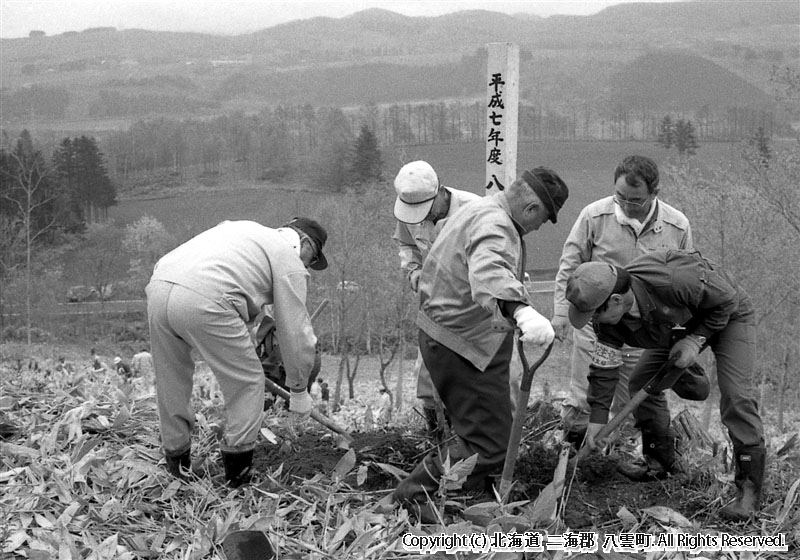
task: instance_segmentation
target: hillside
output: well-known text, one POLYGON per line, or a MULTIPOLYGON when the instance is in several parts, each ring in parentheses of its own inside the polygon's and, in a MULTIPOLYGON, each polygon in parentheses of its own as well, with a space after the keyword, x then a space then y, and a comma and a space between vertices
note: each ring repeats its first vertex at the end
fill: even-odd
POLYGON ((403 103, 454 98, 469 99, 481 95, 484 66, 482 51, 489 42, 515 42, 521 46, 522 98, 566 115, 581 107, 593 107, 595 113, 609 112, 620 87, 618 76, 627 74, 624 97, 652 97, 654 105, 678 111, 693 111, 710 97, 719 104, 764 103, 762 92, 771 97, 768 76, 773 65, 795 66, 800 60, 800 3, 780 0, 767 2, 696 2, 619 5, 590 16, 517 17, 488 11, 465 11, 438 17, 409 17, 376 8, 341 18, 315 18, 282 24, 255 33, 231 36, 101 28, 57 35, 0 41, 0 77, 3 87, 0 122, 21 125, 44 120, 127 119, 161 116, 182 118, 217 115, 237 110, 258 111, 266 105, 308 103, 316 106, 403 103), (703 86, 707 74, 719 87, 703 86))
POLYGON ((701 57, 678 52, 661 51, 646 54, 626 65, 619 71, 612 82, 611 96, 624 105, 664 111, 698 110, 704 107, 713 107, 725 104, 732 106, 764 107, 771 104, 771 98, 763 91, 716 64, 701 57))

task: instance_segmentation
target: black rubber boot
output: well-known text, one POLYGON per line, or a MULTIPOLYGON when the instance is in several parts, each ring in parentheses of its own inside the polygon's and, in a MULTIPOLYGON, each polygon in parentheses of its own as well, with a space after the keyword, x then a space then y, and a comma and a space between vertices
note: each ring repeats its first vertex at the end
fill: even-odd
POLYGON ((164 451, 164 458, 167 462, 167 469, 171 475, 186 481, 186 474, 192 472, 192 457, 191 450, 188 449, 182 453, 172 453, 168 451, 164 451))
POLYGON ((225 473, 225 477, 230 487, 236 488, 249 482, 251 477, 252 463, 254 451, 252 450, 241 452, 228 452, 222 451, 221 455, 225 473))
POLYGON ((439 480, 443 471, 441 462, 436 454, 428 454, 414 469, 407 478, 400 482, 392 494, 393 498, 414 515, 423 523, 430 524, 437 523, 439 520, 429 502, 429 497, 433 499, 439 487, 439 480))
POLYGON ((735 454, 735 484, 737 488, 737 496, 733 502, 720 510, 720 515, 726 518, 738 521, 746 521, 750 519, 760 510, 761 498, 765 469, 765 462, 766 450, 762 448, 757 448, 746 452, 742 451, 735 454))
POLYGON ((656 435, 651 432, 642 432, 643 458, 631 464, 618 464, 618 471, 625 476, 635 481, 643 482, 663 479, 676 470, 675 440, 674 435, 670 432, 666 435, 656 435))
POLYGON ((425 419, 427 424, 427 428, 429 435, 433 436, 439 429, 439 425, 438 421, 437 412, 435 408, 429 407, 423 407, 423 411, 425 419))
POLYGON ((681 376, 674 384, 672 388, 675 393, 680 397, 686 400, 697 401, 705 401, 708 397, 710 393, 710 383, 701 364, 693 364, 684 370, 684 372, 681 376))

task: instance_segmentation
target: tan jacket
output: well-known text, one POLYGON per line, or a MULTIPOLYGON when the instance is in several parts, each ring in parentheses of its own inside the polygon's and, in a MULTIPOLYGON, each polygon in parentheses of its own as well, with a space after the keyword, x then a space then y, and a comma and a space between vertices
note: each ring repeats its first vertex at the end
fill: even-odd
POLYGON ((442 230, 423 265, 419 284, 420 308, 416 323, 426 334, 471 362, 477 369, 484 371, 511 329, 511 323, 503 317, 499 305, 501 301, 517 302, 530 305, 528 295, 522 282, 524 262, 523 254, 524 246, 520 234, 511 218, 509 206, 502 192, 473 202, 450 219, 442 230))
POLYGON ((660 200, 656 200, 657 207, 652 217, 638 236, 630 226, 620 224, 615 215, 615 204, 610 196, 589 204, 582 210, 571 231, 564 245, 555 283, 554 296, 554 316, 567 317, 569 303, 565 297, 567 280, 578 266, 585 262, 602 262, 623 267, 637 257, 653 251, 669 249, 692 250, 693 246, 690 225, 685 215, 676 209, 660 200))

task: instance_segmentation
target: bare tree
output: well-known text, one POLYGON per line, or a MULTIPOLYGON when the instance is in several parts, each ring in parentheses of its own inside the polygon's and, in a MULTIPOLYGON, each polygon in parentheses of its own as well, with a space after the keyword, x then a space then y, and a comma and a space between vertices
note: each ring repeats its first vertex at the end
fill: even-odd
POLYGON ((0 194, 9 214, 16 218, 5 219, 6 226, 13 224, 15 219, 21 227, 20 231, 23 238, 26 268, 26 289, 25 304, 27 344, 31 345, 31 279, 32 269, 31 264, 34 247, 56 224, 56 213, 51 210, 56 198, 49 179, 53 174, 41 153, 34 146, 29 133, 25 130, 21 135, 15 148, 9 149, 7 136, 4 141, 6 145, 2 150, 2 164, 0 168, 3 183, 0 194))
MULTIPOLYGON (((711 257, 736 276, 755 303, 759 336, 759 363, 762 391, 762 403, 767 403, 764 392, 769 384, 781 391, 791 390, 782 374, 791 358, 786 349, 800 350, 795 333, 796 315, 800 306, 800 226, 796 188, 799 178, 800 158, 790 152, 778 152, 770 159, 768 167, 760 164, 761 159, 751 146, 745 146, 743 156, 710 169, 703 169, 686 159, 679 164, 665 166, 665 179, 674 183, 664 190, 689 216, 695 236, 695 246, 706 256, 711 257)), ((778 408, 784 406, 785 401, 777 399, 778 408)))

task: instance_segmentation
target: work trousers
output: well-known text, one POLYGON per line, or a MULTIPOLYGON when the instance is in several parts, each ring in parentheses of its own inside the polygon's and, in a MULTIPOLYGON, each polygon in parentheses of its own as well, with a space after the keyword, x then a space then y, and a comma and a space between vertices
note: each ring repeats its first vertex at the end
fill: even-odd
MULTIPOLYGON (((417 398, 422 401, 424 408, 434 408, 437 397, 436 390, 431 379, 430 373, 427 369, 423 359, 421 349, 418 353, 414 368, 417 373, 417 398)), ((522 363, 516 345, 516 337, 519 334, 515 332, 515 339, 513 347, 511 360, 509 366, 509 384, 511 404, 511 412, 513 416, 518 401, 523 373, 522 363)))
MULTIPOLYGON (((589 368, 596 338, 592 325, 589 323, 581 329, 573 329, 573 343, 570 361, 570 380, 569 393, 562 404, 561 414, 564 426, 567 431, 580 432, 586 429, 588 425, 590 408, 587 401, 588 381, 589 368)), ((623 364, 619 367, 619 381, 617 385, 611 410, 612 415, 616 413, 628 403, 629 397, 628 387, 631 374, 642 356, 643 350, 625 345, 622 349, 623 364)))
MULTIPOLYGON (((721 396, 720 409, 722 423, 726 426, 735 451, 759 449, 765 445, 762 420, 759 414, 754 381, 756 350, 756 326, 751 322, 731 321, 725 328, 709 339, 709 345, 715 355, 718 381, 721 396)), ((637 424, 642 431, 660 435, 667 435, 670 424, 670 414, 666 397, 663 392, 649 397, 634 411, 637 424)), ((630 379, 630 392, 635 393, 645 385, 668 358, 669 349, 646 350, 630 379)))
POLYGON ((147 288, 148 314, 162 445, 166 454, 174 456, 190 448, 195 416, 191 403, 195 365, 190 353, 193 347, 204 358, 219 384, 224 399, 226 419, 224 432, 220 447, 222 451, 239 452, 253 449, 261 426, 264 394, 264 374, 248 329, 244 321, 225 298, 214 301, 179 285, 162 281, 151 281, 147 288))
POLYGON ((513 344, 513 334, 509 333, 497 353, 492 359, 485 371, 480 371, 472 363, 419 330, 419 347, 436 389, 446 407, 453 430, 457 436, 457 442, 448 448, 452 463, 479 454, 472 474, 464 484, 467 489, 480 488, 488 475, 501 469, 505 459, 512 423, 509 383, 509 366, 513 344))

